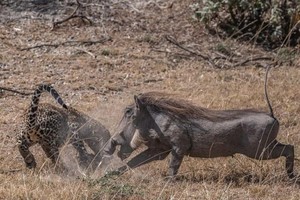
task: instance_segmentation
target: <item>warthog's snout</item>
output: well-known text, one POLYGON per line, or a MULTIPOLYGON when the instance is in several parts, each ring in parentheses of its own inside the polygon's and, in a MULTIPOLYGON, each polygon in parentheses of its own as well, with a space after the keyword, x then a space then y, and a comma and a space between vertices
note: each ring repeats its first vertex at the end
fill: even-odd
POLYGON ((117 154, 118 157, 122 160, 124 160, 129 157, 131 153, 122 153, 120 150, 117 154))
POLYGON ((129 143, 121 144, 121 146, 120 150, 117 154, 120 159, 123 160, 129 157, 134 150, 138 148, 141 144, 145 143, 146 141, 142 138, 138 129, 136 129, 132 138, 129 145, 127 144, 129 143))
POLYGON ((123 144, 118 152, 117 155, 121 160, 123 160, 129 157, 133 151, 133 149, 127 144, 123 144))

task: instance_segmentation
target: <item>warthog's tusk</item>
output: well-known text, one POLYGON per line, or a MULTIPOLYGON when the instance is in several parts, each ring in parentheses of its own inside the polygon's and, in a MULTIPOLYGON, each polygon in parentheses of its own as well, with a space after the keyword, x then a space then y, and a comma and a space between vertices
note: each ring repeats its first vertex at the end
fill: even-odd
POLYGON ((146 142, 142 136, 141 136, 139 131, 137 128, 132 139, 130 143, 130 145, 132 149, 136 149, 142 144, 146 142))

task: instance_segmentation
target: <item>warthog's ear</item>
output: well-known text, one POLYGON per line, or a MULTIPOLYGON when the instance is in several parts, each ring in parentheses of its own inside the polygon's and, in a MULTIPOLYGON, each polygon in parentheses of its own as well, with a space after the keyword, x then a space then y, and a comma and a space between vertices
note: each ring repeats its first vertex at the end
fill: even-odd
POLYGON ((136 109, 141 110, 144 108, 144 105, 137 95, 134 95, 134 97, 136 109))

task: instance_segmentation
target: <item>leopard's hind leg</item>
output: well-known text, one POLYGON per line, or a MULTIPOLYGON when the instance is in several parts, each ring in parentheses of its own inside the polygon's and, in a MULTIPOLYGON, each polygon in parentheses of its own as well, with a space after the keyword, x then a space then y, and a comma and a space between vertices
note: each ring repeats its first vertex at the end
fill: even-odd
POLYGON ((58 163, 59 155, 59 150, 57 146, 53 144, 49 143, 45 143, 41 144, 41 146, 45 153, 48 158, 51 159, 52 163, 56 165, 58 163))
POLYGON ((76 150, 78 153, 79 163, 81 167, 85 168, 85 169, 89 167, 91 162, 92 162, 93 156, 92 154, 88 153, 88 152, 84 144, 83 140, 81 140, 78 136, 77 132, 74 132, 70 142, 71 142, 73 146, 76 150))
POLYGON ((17 145, 20 153, 23 158, 27 168, 31 169, 36 167, 36 163, 35 159, 33 155, 29 150, 29 147, 35 144, 31 141, 30 140, 30 139, 25 137, 25 134, 21 134, 21 135, 17 137, 17 145))

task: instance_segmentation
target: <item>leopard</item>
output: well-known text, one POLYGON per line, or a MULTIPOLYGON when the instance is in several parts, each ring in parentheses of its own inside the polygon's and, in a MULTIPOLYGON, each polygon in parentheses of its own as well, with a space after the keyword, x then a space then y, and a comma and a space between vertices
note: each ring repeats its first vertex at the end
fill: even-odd
POLYGON ((19 152, 23 158, 27 168, 31 169, 35 169, 37 165, 35 158, 30 149, 31 146, 39 144, 46 155, 54 164, 57 164, 59 160, 59 153, 64 144, 71 144, 77 152, 77 158, 81 167, 86 169, 95 170, 98 165, 101 161, 103 156, 102 149, 110 138, 110 133, 107 128, 98 121, 92 118, 86 114, 70 106, 67 106, 53 86, 46 84, 40 84, 34 92, 29 106, 24 113, 23 113, 19 131, 16 138, 19 152), (43 92, 48 92, 60 106, 60 107, 47 103, 40 103, 40 97, 43 92), (89 148, 89 153, 87 148, 89 148))

